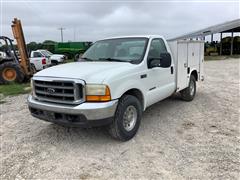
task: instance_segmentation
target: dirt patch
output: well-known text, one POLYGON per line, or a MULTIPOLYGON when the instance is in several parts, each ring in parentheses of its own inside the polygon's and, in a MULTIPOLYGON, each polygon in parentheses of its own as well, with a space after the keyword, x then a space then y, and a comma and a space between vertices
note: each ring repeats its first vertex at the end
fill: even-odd
POLYGON ((0 136, 1 140, 1 156, 0 179, 7 179, 22 178, 29 179, 42 178, 54 179, 125 179, 230 179, 239 179, 240 165, 239 101, 239 59, 220 61, 209 61, 205 63, 205 81, 197 84, 197 92, 195 100, 191 102, 184 102, 179 99, 178 95, 153 105, 144 112, 140 128, 137 136, 128 142, 122 143, 114 140, 101 128, 86 129, 72 128, 66 128, 38 120, 30 116, 26 102, 27 94, 4 99, 6 103, 0 104, 1 120, 0 136))

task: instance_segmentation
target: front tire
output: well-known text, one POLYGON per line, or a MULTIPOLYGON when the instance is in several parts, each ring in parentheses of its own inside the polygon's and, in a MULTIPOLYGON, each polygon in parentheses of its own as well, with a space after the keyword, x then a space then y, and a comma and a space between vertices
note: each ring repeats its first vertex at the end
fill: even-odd
POLYGON ((6 62, 0 65, 0 84, 7 84, 12 82, 16 82, 20 83, 23 82, 23 81, 25 77, 24 72, 23 73, 22 69, 19 64, 12 62, 6 62))
POLYGON ((180 92, 181 94, 181 98, 185 101, 192 101, 194 99, 196 92, 196 80, 194 76, 192 75, 191 74, 188 87, 186 88, 180 92))
POLYGON ((137 132, 139 128, 142 115, 142 108, 141 104, 138 99, 134 96, 130 95, 124 95, 119 101, 119 102, 115 115, 113 122, 109 125, 108 129, 111 136, 116 139, 123 141, 127 141, 134 137, 137 132))
POLYGON ((33 74, 35 74, 37 72, 36 68, 34 64, 30 64, 31 72, 33 74))
POLYGON ((51 65, 54 66, 58 65, 58 61, 54 60, 52 62, 51 60, 51 65))

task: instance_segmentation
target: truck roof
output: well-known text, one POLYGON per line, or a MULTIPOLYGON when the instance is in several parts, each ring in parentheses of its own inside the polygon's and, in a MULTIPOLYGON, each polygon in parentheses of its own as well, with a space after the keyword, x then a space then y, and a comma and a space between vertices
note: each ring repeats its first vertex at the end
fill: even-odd
POLYGON ((117 36, 100 39, 103 40, 110 39, 125 38, 163 38, 163 36, 159 35, 129 35, 125 36, 117 36))

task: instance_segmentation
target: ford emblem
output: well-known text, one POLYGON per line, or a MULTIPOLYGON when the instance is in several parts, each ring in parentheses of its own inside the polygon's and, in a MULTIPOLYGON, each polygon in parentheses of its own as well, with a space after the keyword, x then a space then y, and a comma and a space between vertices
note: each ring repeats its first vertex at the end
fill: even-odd
POLYGON ((51 94, 55 93, 55 89, 51 88, 47 88, 47 92, 50 94, 51 94))

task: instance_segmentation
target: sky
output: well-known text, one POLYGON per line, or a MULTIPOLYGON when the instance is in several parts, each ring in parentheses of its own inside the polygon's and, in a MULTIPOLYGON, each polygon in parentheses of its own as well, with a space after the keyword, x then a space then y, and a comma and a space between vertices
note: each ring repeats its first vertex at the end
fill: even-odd
POLYGON ((240 18, 240 0, 168 0, 152 0, 146 1, 142 0, 124 0, 120 1, 106 0, 88 0, 90 1, 72 0, 67 1, 59 0, 0 0, 0 35, 12 37, 11 22, 14 17, 21 19, 25 36, 26 42, 41 42, 45 40, 61 41, 60 27, 64 27, 63 36, 64 41, 95 41, 102 38, 123 35, 132 35, 153 34, 162 35, 167 38, 171 38, 194 31, 216 24, 240 18))

